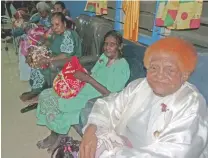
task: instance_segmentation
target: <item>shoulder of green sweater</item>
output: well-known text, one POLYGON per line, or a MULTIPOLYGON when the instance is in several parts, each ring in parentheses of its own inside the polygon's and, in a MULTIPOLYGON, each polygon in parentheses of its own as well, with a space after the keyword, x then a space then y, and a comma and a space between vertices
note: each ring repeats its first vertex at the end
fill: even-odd
POLYGON ((119 58, 121 59, 118 59, 120 63, 128 64, 127 60, 123 57, 119 58))

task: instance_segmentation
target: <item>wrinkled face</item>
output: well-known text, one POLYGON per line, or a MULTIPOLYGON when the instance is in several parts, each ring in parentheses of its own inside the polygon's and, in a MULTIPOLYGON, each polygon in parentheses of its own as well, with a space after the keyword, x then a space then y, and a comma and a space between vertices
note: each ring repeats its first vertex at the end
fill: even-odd
POLYGON ((113 36, 109 36, 105 39, 104 44, 104 49, 103 47, 105 55, 109 58, 113 59, 118 57, 118 51, 119 45, 118 47, 117 41, 113 36))
POLYGON ((52 18, 52 28, 53 32, 55 32, 57 34, 62 34, 65 30, 65 23, 62 22, 60 18, 55 16, 55 17, 52 18))
POLYGON ((166 96, 171 94, 177 91, 187 79, 188 79, 189 75, 188 73, 182 73, 180 69, 177 60, 177 58, 167 54, 156 54, 151 57, 149 67, 147 73, 147 80, 150 86, 155 94, 161 96, 166 96))
POLYGON ((62 8, 60 4, 56 4, 55 6, 54 4, 54 10, 53 11, 54 13, 59 12, 65 13, 65 9, 62 8))
POLYGON ((46 18, 48 16, 48 12, 46 11, 39 11, 39 13, 42 18, 46 18))

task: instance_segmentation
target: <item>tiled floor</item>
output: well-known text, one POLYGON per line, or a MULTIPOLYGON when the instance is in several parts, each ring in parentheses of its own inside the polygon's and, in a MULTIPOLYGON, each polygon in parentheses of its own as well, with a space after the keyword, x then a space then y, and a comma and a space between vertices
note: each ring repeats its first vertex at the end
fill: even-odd
MULTIPOLYGON (((45 127, 36 126, 35 110, 24 114, 20 114, 20 109, 25 106, 19 99, 19 95, 23 92, 28 91, 29 87, 28 82, 22 82, 19 80, 18 61, 18 56, 15 55, 13 43, 8 45, 9 49, 7 53, 4 49, 4 43, 1 46, 1 61, 2 71, 1 75, 2 77, 1 88, 2 100, 1 104, 2 112, 2 148, 1 150, 2 154, 2 158, 50 158, 50 156, 46 150, 41 150, 36 147, 36 142, 42 138, 46 137, 50 133, 45 127)), ((79 137, 73 129, 72 128, 68 134, 72 136, 76 139, 79 139, 79 137)))

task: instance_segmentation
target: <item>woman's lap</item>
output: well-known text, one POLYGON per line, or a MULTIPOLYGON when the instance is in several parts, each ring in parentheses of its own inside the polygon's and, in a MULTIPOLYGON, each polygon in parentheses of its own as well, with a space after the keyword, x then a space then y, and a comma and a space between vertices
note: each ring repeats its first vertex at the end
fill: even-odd
MULTIPOLYGON (((76 105, 70 103, 70 99, 68 99, 68 103, 67 105, 68 107, 65 111, 63 107, 65 106, 66 102, 61 102, 62 98, 61 98, 54 92, 52 88, 51 88, 43 91, 39 96, 38 106, 37 111, 37 120, 38 118, 37 124, 47 126, 49 129, 61 134, 66 134, 70 128, 71 125, 78 124, 79 122, 79 115, 81 108, 71 108, 71 111, 69 107, 76 106, 76 105)), ((75 100, 79 100, 78 98, 75 100)), ((67 101, 66 98, 65 101, 67 101)))
POLYGON ((70 117, 73 117, 73 113, 60 113, 57 115, 51 114, 53 113, 49 113, 46 115, 42 114, 39 110, 38 108, 37 111, 37 124, 40 125, 47 126, 48 130, 49 128, 50 130, 60 134, 67 134, 72 124, 73 126, 74 122, 71 121, 70 117))
POLYGON ((30 80, 30 84, 32 91, 40 93, 41 92, 45 89, 49 87, 50 77, 51 79, 50 71, 49 67, 48 69, 31 69, 30 80))

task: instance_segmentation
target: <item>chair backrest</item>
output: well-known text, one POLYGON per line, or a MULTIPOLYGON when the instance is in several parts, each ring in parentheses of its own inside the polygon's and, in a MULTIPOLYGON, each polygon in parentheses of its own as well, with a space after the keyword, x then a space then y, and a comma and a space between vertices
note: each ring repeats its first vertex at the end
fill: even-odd
MULTIPOLYGON (((143 62, 144 55, 146 48, 142 46, 136 44, 127 40, 125 40, 124 43, 124 50, 123 48, 124 58, 126 59, 129 64, 131 73, 130 74, 130 78, 127 84, 132 81, 138 78, 141 78, 146 76, 146 71, 144 67, 143 62)), ((198 62, 197 66, 195 70, 191 76, 189 80, 190 83, 194 84, 197 88, 202 94, 205 98, 208 106, 208 103, 208 58, 208 49, 198 49, 198 62)))
POLYGON ((143 64, 144 52, 145 54, 146 47, 138 45, 134 43, 127 40, 124 40, 124 44, 123 53, 124 58, 126 59, 129 65, 130 69, 130 77, 128 82, 127 83, 127 84, 136 79, 145 77, 146 75, 146 71, 143 64))
POLYGON ((104 37, 105 36, 108 31, 109 33, 109 31, 114 29, 113 26, 112 22, 108 21, 110 20, 105 19, 102 17, 96 16, 92 16, 94 17, 91 17, 90 27, 92 32, 93 32, 93 38, 92 43, 91 52, 93 56, 98 56, 102 53, 102 49, 103 45, 104 37))
POLYGON ((74 21, 76 25, 76 30, 80 37, 82 41, 82 45, 83 55, 86 56, 97 56, 101 53, 101 49, 104 35, 109 31, 113 29, 113 26, 111 22, 110 24, 110 21, 105 19, 101 17, 93 17, 83 14, 79 15, 74 21))
POLYGON ((208 48, 206 49, 198 49, 198 61, 197 66, 195 70, 191 76, 189 80, 191 83, 195 85, 205 98, 208 106, 208 48))
POLYGON ((91 32, 91 36, 89 37, 85 34, 87 34, 87 30, 89 30, 91 17, 87 15, 83 14, 81 14, 81 15, 77 17, 74 21, 76 26, 76 30, 82 42, 82 47, 83 55, 85 56, 88 54, 86 53, 90 51, 90 47, 91 45, 86 44, 87 40, 88 39, 92 39, 93 34, 91 32))

